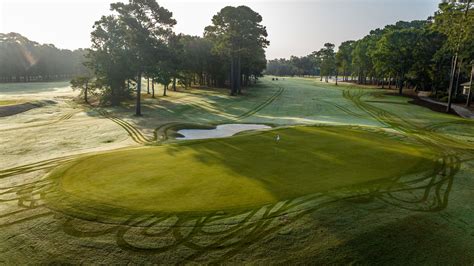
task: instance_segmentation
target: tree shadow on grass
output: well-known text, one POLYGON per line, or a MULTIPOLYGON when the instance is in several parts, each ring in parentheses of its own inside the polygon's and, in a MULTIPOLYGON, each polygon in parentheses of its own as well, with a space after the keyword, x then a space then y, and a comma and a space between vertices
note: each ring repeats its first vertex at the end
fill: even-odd
MULTIPOLYGON (((446 163, 441 163, 438 168, 431 172, 427 172, 422 176, 418 175, 399 177, 397 186, 365 186, 360 188, 340 189, 326 193, 318 193, 238 212, 228 213, 218 211, 199 216, 147 213, 128 215, 113 223, 108 223, 97 220, 86 220, 82 217, 60 212, 45 211, 44 198, 56 189, 49 180, 41 180, 27 184, 3 188, 0 195, 1 201, 18 202, 18 211, 0 215, 0 228, 5 229, 14 224, 21 223, 54 214, 54 219, 61 221, 63 230, 67 235, 77 238, 100 239, 106 237, 114 236, 118 247, 128 252, 153 256, 173 254, 175 262, 206 262, 223 263, 244 252, 253 246, 260 245, 263 240, 293 225, 302 218, 324 208, 329 208, 338 202, 347 202, 358 205, 364 205, 371 201, 416 212, 436 212, 446 209, 455 174, 460 163, 446 157, 446 163)), ((369 263, 374 261, 387 262, 396 255, 402 260, 409 260, 410 251, 415 250, 411 244, 421 244, 413 238, 422 238, 421 246, 435 251, 440 249, 426 240, 436 227, 423 225, 423 221, 414 226, 407 221, 364 234, 346 243, 343 248, 349 251, 343 254, 357 254, 356 258, 344 257, 338 262, 345 263, 349 259, 363 263, 369 263), (398 243, 396 250, 390 249, 390 242, 398 243)), ((320 258, 328 257, 323 254, 320 258)))
MULTIPOLYGON (((168 146, 164 149, 171 158, 181 161, 189 157, 184 158, 189 151, 193 154, 191 160, 197 162, 201 168, 209 168, 220 166, 234 173, 238 178, 258 182, 263 189, 279 200, 283 200, 317 192, 325 192, 343 187, 349 187, 360 184, 381 183, 391 183, 395 186, 399 185, 393 177, 417 173, 433 169, 439 162, 434 162, 430 156, 417 153, 409 154, 412 150, 407 148, 406 143, 398 143, 396 135, 388 136, 380 135, 387 133, 368 132, 348 127, 299 127, 250 134, 228 139, 217 139, 209 141, 199 141, 168 146), (277 134, 282 138, 278 141, 274 140, 277 134)), ((180 164, 170 167, 179 171, 180 164)))

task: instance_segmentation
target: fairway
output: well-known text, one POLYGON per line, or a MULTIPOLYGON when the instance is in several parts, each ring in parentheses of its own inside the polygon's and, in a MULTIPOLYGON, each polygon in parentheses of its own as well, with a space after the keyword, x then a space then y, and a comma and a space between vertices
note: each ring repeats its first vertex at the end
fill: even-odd
POLYGON ((342 127, 303 127, 299 126, 249 134, 228 138, 179 144, 174 144, 121 151, 92 156, 77 160, 53 172, 49 178, 56 179, 62 196, 60 200, 56 196, 53 205, 63 206, 66 212, 72 206, 94 204, 95 208, 110 206, 113 210, 180 213, 185 212, 205 212, 256 207, 314 193, 326 192, 340 188, 389 182, 395 177, 416 173, 422 173, 434 168, 434 154, 429 149, 416 145, 401 142, 393 136, 354 128, 342 127), (279 142, 274 139, 277 134, 282 138, 279 142))
MULTIPOLYGON (((261 263, 290 262, 288 254, 296 261, 344 264, 348 262, 386 262, 395 259, 405 262, 423 261, 429 253, 429 263, 453 264, 452 258, 466 257, 466 263, 474 258, 472 237, 473 209, 467 202, 472 201, 474 134, 472 121, 436 112, 409 103, 410 99, 391 95, 387 91, 330 85, 306 78, 286 78, 277 82, 266 76, 243 96, 231 97, 224 91, 193 88, 185 92, 169 92, 169 96, 156 99, 146 98, 142 117, 133 116, 133 105, 113 108, 87 109, 60 98, 53 98, 59 103, 38 108, 13 116, 3 117, 0 131, 2 154, 0 177, 0 199, 3 203, 0 218, 1 256, 20 263, 31 261, 50 263, 52 252, 61 261, 111 264, 122 260, 137 264, 143 263, 144 258, 175 263, 242 263, 262 259, 261 263), (208 129, 227 123, 272 125, 272 129, 243 132, 230 137, 198 140, 178 140, 180 129, 208 129), (454 256, 440 260, 436 255, 448 251, 454 256), (103 260, 98 260, 104 251, 112 253, 103 260), (78 252, 85 255, 77 260, 78 252), (317 259, 307 254, 317 254, 317 259)), ((27 96, 35 99, 42 94, 27 96)))

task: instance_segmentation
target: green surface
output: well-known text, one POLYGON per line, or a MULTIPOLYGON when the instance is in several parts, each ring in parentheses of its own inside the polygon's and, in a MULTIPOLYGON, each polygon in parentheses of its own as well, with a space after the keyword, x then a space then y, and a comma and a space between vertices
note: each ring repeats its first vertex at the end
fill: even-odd
MULTIPOLYGON (((0 170, 0 264, 137 264, 156 263, 179 264, 341 264, 474 265, 474 193, 474 122, 411 104, 411 98, 388 95, 386 91, 320 83, 317 79, 285 78, 277 82, 265 77, 242 96, 229 97, 226 91, 191 89, 185 92, 170 92, 170 97, 144 98, 143 117, 134 117, 133 104, 98 111, 89 109, 83 119, 96 119, 97 123, 116 123, 116 130, 126 132, 135 146, 119 151, 78 155, 34 161, 35 154, 25 152, 23 156, 31 163, 0 170), (262 133, 245 133, 231 138, 177 143, 172 139, 177 129, 197 126, 206 128, 215 124, 236 123, 265 123, 284 127, 262 133), (275 134, 281 134, 281 143, 275 144, 275 134)), ((68 137, 68 129, 56 133, 53 127, 40 128, 68 137)), ((66 120, 73 131, 78 119, 66 120)), ((81 151, 79 146, 70 153, 81 151)), ((32 140, 37 137, 32 129, 32 140)), ((93 138, 95 133, 84 137, 93 138)))
POLYGON ((88 199, 83 204, 95 203, 99 206, 112 206, 134 211, 165 212, 202 212, 256 207, 313 193, 326 192, 339 188, 364 184, 376 181, 389 181, 398 176, 428 171, 434 167, 434 154, 429 150, 420 146, 401 142, 393 136, 345 127, 293 127, 229 138, 193 142, 189 144, 177 145, 172 144, 155 147, 121 151, 98 155, 82 159, 54 172, 49 178, 58 179, 65 201, 69 205, 81 204, 81 199, 88 199), (282 139, 277 143, 275 139, 277 133, 282 139))

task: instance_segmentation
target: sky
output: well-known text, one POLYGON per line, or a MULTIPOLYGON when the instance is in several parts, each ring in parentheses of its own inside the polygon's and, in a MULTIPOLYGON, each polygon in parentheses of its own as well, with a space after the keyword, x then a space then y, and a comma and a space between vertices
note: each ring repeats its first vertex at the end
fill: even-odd
MULTIPOLYGON (((370 30, 383 27, 401 20, 407 21, 421 19, 425 19, 436 11, 439 1, 433 0, 273 0, 158 0, 159 4, 171 11, 178 23, 175 27, 175 32, 202 36, 204 27, 211 24, 211 18, 223 7, 229 5, 235 6, 246 5, 261 14, 269 35, 270 45, 266 50, 268 59, 279 58, 287 58, 292 55, 303 56, 321 48, 325 42, 330 42, 339 45, 342 41, 359 39, 368 34, 370 30)), ((0 0, 0 33, 17 32, 34 41, 41 43, 51 43, 60 48, 68 49, 85 48, 90 46, 90 35, 93 23, 103 15, 110 14, 109 4, 118 0, 0 0)))

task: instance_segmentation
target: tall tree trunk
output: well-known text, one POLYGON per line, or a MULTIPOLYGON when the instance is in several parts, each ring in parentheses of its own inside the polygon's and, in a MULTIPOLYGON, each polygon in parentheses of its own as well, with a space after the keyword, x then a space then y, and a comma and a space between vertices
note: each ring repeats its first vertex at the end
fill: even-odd
POLYGON ((454 78, 456 70, 457 63, 458 57, 457 53, 456 53, 453 59, 453 62, 451 71, 450 76, 450 80, 448 94, 448 102, 446 112, 449 113, 451 109, 453 93, 453 88, 454 78))
POLYGON ((150 94, 149 85, 150 85, 150 81, 148 77, 147 78, 147 94, 150 94))
POLYGON ((404 78, 404 74, 402 74, 399 81, 399 95, 402 95, 403 94, 404 78))
POLYGON ((230 83, 231 95, 235 95, 236 93, 236 88, 235 71, 235 62, 233 54, 231 57, 231 66, 230 83))
POLYGON ((237 94, 241 94, 241 85, 242 81, 241 68, 241 56, 239 53, 237 63, 237 94))
POLYGON ((89 104, 87 103, 89 103, 88 100, 88 82, 86 82, 85 86, 84 95, 84 99, 85 103, 89 104))
POLYGON ((164 84, 163 96, 167 96, 167 92, 168 86, 167 83, 165 86, 164 84))
POLYGON ((338 83, 338 72, 336 72, 335 79, 335 84, 337 87, 338 83))
POLYGON ((136 104, 136 116, 141 116, 141 76, 141 72, 138 73, 137 81, 136 104))
POLYGON ((473 83, 474 69, 474 64, 473 64, 470 77, 469 87, 469 91, 467 96, 466 107, 470 107, 472 98, 472 96, 473 92, 472 94, 473 86, 472 88, 473 83))
POLYGON ((392 79, 391 76, 389 76, 388 81, 388 89, 391 89, 391 83, 392 79))
POLYGON ((176 77, 174 77, 173 80, 173 91, 176 91, 176 77))
POLYGON ((458 64, 458 69, 456 81, 454 91, 454 98, 457 98, 459 86, 459 82, 461 69, 462 63, 463 62, 463 58, 461 58, 458 64))
POLYGON ((155 82, 153 78, 152 81, 152 98, 155 98, 155 91, 154 84, 155 82))
MULTIPOLYGON (((455 72, 456 62, 458 58, 458 55, 460 46, 459 44, 461 40, 459 40, 459 42, 457 46, 456 45, 455 56, 454 61, 452 74, 450 80, 449 92, 447 109, 446 112, 449 113, 451 109, 452 99, 452 93, 453 95, 452 88, 453 90, 452 85, 453 81, 455 72)), ((469 16, 468 15, 470 8, 471 0, 468 0, 466 4, 466 8, 464 12, 464 16, 461 22, 461 24, 463 24, 465 19, 469 16)), ((462 28, 461 31, 462 32, 463 32, 462 28)))

